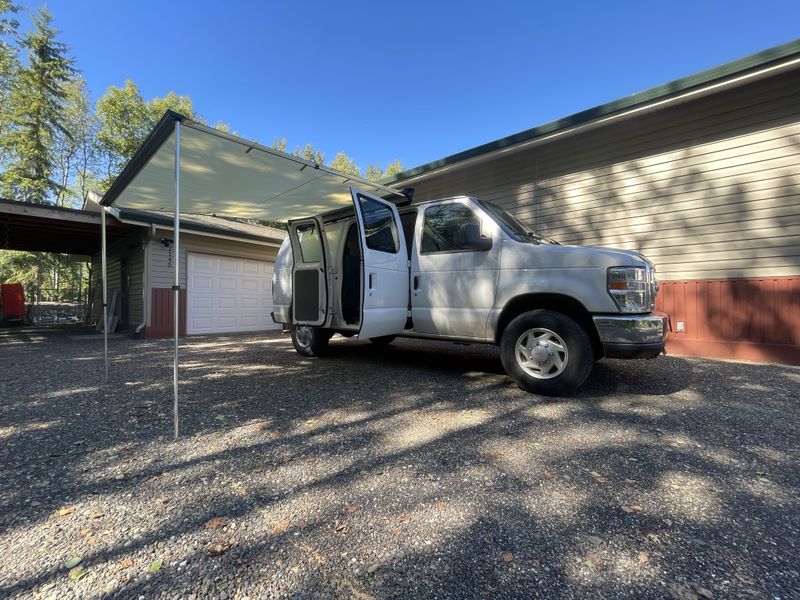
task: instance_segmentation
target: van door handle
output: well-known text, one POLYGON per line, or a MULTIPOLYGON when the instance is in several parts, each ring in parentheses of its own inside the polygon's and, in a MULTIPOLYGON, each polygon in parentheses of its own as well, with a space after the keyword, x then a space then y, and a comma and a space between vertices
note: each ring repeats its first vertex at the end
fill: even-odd
POLYGON ((369 273, 368 278, 368 289, 371 290, 373 289, 373 273, 369 273))
POLYGON ((418 290, 419 288, 419 276, 414 276, 413 279, 413 288, 414 290, 418 290))

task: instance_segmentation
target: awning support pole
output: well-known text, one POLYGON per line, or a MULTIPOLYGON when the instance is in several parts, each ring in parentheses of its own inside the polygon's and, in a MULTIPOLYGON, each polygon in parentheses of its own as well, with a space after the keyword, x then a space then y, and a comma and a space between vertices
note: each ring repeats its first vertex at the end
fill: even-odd
POLYGON ((109 371, 108 348, 108 318, 107 295, 107 272, 106 211, 105 207, 101 206, 101 257, 102 293, 103 319, 104 349, 104 358, 105 382, 108 383, 109 371))
POLYGON ((173 386, 174 437, 177 441, 179 434, 179 413, 178 404, 179 382, 179 329, 180 307, 180 272, 179 268, 180 260, 180 160, 180 121, 175 121, 175 196, 174 219, 174 272, 175 276, 173 288, 174 294, 174 353, 173 386))

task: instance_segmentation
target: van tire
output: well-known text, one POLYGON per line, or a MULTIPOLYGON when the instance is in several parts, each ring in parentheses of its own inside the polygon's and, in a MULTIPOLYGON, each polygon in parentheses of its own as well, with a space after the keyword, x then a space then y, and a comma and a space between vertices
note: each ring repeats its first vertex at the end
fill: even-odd
POLYGON ((521 389, 533 393, 550 396, 569 396, 574 394, 587 379, 593 368, 594 355, 590 338, 580 325, 571 318, 559 312, 543 309, 522 313, 511 321, 501 336, 501 359, 504 369, 521 389))
POLYGON ((394 335, 388 335, 384 336, 376 337, 368 339, 373 344, 377 346, 387 346, 393 342, 397 337, 394 335))
POLYGON ((293 325, 291 328, 291 337, 293 345, 297 353, 303 356, 311 357, 324 355, 327 351, 330 339, 333 335, 329 330, 317 327, 300 325, 293 325))

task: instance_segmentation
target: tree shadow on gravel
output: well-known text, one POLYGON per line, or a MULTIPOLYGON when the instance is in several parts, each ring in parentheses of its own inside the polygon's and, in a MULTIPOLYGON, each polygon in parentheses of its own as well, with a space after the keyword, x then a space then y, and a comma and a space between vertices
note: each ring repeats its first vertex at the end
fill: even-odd
POLYGON ((112 384, 99 386, 99 354, 76 342, 52 339, 52 361, 21 346, 3 346, 0 365, 10 376, 2 383, 2 497, 0 542, 12 551, 0 571, 1 594, 26 596, 46 587, 93 597, 177 594, 315 597, 347 597, 363 593, 378 597, 665 597, 669 586, 703 585, 720 597, 791 595, 798 523, 797 511, 796 368, 665 358, 652 361, 601 361, 578 399, 546 400, 520 392, 502 373, 493 348, 451 347, 406 340, 377 353, 371 345, 335 341, 328 359, 308 360, 295 355, 286 339, 271 335, 189 339, 182 347, 182 440, 171 443, 170 343, 122 341, 114 347, 112 384), (68 581, 62 563, 77 554, 95 583, 68 581), (36 378, 8 369, 16 361, 28 362, 36 378), (220 516, 227 525, 218 529, 205 528, 209 518, 220 516), (226 541, 233 545, 217 558, 208 552, 226 541), (149 564, 164 561, 158 573, 147 575, 149 564), (60 507, 75 507, 74 513, 57 516, 60 507))

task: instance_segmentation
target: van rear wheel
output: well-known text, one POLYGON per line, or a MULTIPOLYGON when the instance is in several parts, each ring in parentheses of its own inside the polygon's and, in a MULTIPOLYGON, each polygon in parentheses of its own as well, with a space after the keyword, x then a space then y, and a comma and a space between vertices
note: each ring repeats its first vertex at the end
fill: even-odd
POLYGON ((568 316, 551 310, 540 309, 521 314, 508 325, 501 338, 501 360, 506 371, 522 390, 534 393, 551 396, 565 396, 574 394, 586 380, 591 372, 594 360, 591 342, 584 329, 568 316))
POLYGON ((291 329, 291 335, 293 346, 298 354, 309 357, 320 356, 326 353, 332 333, 328 330, 317 327, 305 325, 293 325, 291 329))

